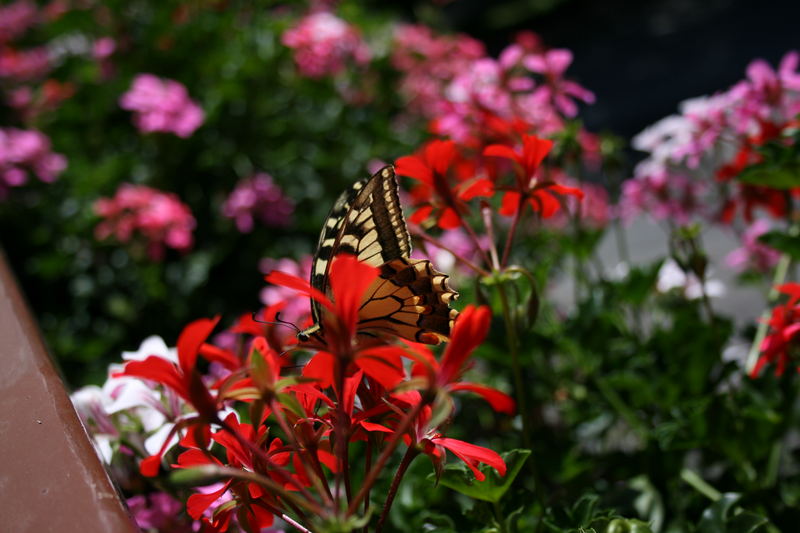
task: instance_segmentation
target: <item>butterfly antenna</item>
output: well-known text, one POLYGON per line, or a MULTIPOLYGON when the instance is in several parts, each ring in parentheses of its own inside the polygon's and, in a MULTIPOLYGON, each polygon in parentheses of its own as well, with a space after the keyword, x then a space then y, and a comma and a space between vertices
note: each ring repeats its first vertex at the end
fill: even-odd
POLYGON ((252 312, 252 319, 256 322, 262 324, 267 324, 283 326, 292 328, 297 334, 301 331, 299 327, 292 323, 287 321, 282 320, 280 317, 280 312, 276 313, 276 321, 268 321, 258 320, 256 312, 252 312))

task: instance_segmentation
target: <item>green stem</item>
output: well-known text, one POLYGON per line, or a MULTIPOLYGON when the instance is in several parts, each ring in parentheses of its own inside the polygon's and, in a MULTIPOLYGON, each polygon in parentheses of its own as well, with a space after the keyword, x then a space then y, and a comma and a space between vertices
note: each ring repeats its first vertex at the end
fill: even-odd
POLYGON ((494 511, 499 533, 506 533, 507 531, 504 519, 503 518, 502 509, 499 501, 495 501, 493 504, 494 511))
MULTIPOLYGON (((768 308, 761 315, 756 335, 754 339, 747 357, 745 368, 746 373, 750 375, 758 360, 760 352, 760 347, 767 333, 769 327, 768 323, 771 313, 768 308)), ((775 287, 784 283, 792 260, 788 254, 783 254, 780 258, 774 274, 770 290, 767 299, 768 303, 772 303, 778 298, 779 294, 775 287)))
POLYGON ((402 440, 402 437, 410 427, 423 407, 429 404, 431 400, 426 400, 424 395, 423 400, 417 403, 406 415, 392 434, 389 442, 383 450, 366 476, 359 491, 356 495, 350 502, 347 512, 347 516, 352 515, 357 509, 360 503, 365 497, 374 483, 391 455, 402 440))
POLYGON ((387 518, 401 481, 408 468, 413 460, 419 453, 414 446, 409 447, 404 455, 393 479, 382 511, 375 529, 375 533, 380 533, 387 518))
POLYGON ((606 400, 639 436, 644 441, 649 440, 649 432, 645 426, 611 386, 607 383, 605 379, 601 377, 595 377, 594 381, 600 392, 606 400))
POLYGON ((526 398, 524 393, 525 389, 523 381, 521 364, 519 354, 519 342, 517 337, 516 324, 513 317, 508 296, 503 281, 497 285, 501 301, 502 309, 509 348, 511 355, 516 400, 522 421, 523 431, 523 445, 530 450, 531 444, 531 438, 529 424, 529 416, 526 398))
POLYGON ((680 476, 682 480, 691 486, 700 493, 715 502, 719 500, 722 496, 722 493, 709 484, 695 472, 687 468, 685 468, 680 471, 680 476))

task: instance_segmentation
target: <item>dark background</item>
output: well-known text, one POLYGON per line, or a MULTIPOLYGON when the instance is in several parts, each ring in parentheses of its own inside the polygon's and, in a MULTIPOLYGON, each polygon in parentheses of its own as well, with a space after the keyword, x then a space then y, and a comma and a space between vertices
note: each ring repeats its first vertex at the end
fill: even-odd
POLYGON ((529 29, 539 33, 547 47, 569 48, 574 54, 574 62, 567 74, 595 93, 598 102, 582 109, 581 116, 591 131, 610 131, 629 138, 659 119, 675 112, 681 100, 723 90, 744 77, 747 64, 755 58, 763 58, 775 67, 787 51, 800 48, 800 2, 788 0, 757 2, 742 0, 501 0, 459 0, 443 4, 439 11, 427 5, 396 2, 408 18, 427 21, 438 18, 453 30, 464 32, 485 42, 494 56, 510 42, 517 31, 529 29))

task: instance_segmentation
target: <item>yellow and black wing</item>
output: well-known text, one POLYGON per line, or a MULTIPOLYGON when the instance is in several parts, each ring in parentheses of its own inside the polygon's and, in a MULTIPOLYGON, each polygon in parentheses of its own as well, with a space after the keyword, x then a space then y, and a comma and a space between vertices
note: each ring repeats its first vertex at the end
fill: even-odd
MULTIPOLYGON (((352 254, 361 261, 381 269, 380 277, 368 291, 359 314, 359 330, 393 333, 410 340, 432 343, 447 339, 456 313, 447 304, 458 295, 447 284, 447 276, 435 270, 428 260, 409 260, 411 249, 410 237, 402 213, 398 192, 398 186, 393 167, 387 165, 369 178, 359 181, 341 195, 330 212, 323 228, 312 264, 311 285, 330 297, 328 278, 331 263, 336 254, 352 254)), ((302 335, 322 334, 323 308, 312 299, 312 316, 316 324, 302 335)))

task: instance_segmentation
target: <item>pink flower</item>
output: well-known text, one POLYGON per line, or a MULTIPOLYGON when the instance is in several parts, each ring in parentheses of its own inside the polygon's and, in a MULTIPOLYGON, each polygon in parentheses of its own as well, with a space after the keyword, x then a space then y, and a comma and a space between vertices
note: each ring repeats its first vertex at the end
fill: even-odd
POLYGON ((37 130, 0 129, 0 199, 6 196, 10 187, 18 187, 25 184, 31 172, 41 180, 48 183, 54 181, 66 167, 66 159, 63 155, 52 152, 49 138, 37 130))
POLYGON ((152 132, 169 132, 183 138, 191 136, 194 132, 204 122, 204 112, 194 101, 190 99, 185 86, 174 80, 162 79, 150 74, 139 74, 135 78, 130 90, 121 96, 119 104, 122 108, 134 112, 134 122, 139 130, 145 133, 152 132))
POLYGON ((282 227, 290 224, 295 205, 290 198, 285 197, 279 186, 275 184, 271 176, 265 173, 258 173, 253 176, 239 182, 236 187, 227 198, 222 208, 224 216, 234 219, 237 227, 241 232, 246 233, 252 231, 255 217, 267 226, 282 227))
POLYGON ((120 186, 113 198, 100 198, 94 205, 97 214, 104 219, 95 229, 95 234, 98 239, 104 239, 113 236, 122 243, 127 243, 135 237, 143 239, 147 246, 148 252, 152 260, 160 260, 164 253, 164 247, 168 247, 181 251, 188 251, 193 245, 193 232, 195 225, 195 220, 187 206, 181 202, 177 196, 171 193, 166 193, 146 186, 126 184, 120 186))
POLYGON ((38 21, 38 13, 36 4, 28 0, 18 0, 7 5, 0 7, 0 45, 7 43, 22 35, 32 26, 38 21))
MULTIPOLYGON (((260 292, 260 300, 266 306, 272 306, 283 303, 283 306, 280 311, 282 319, 297 325, 301 324, 310 314, 310 304, 308 298, 298 298, 295 290, 278 285, 268 285, 260 292)), ((265 274, 274 271, 282 272, 306 280, 310 279, 311 275, 312 258, 309 254, 297 261, 287 258, 278 259, 266 258, 259 263, 259 270, 265 274)))
POLYGON ((762 219, 758 219, 747 228, 742 237, 742 246, 730 252, 725 259, 726 264, 735 270, 741 272, 747 270, 753 270, 764 273, 770 271, 777 263, 780 257, 780 252, 766 245, 759 241, 759 237, 770 230, 770 223, 766 220, 762 219))
POLYGON ((191 520, 182 515, 184 504, 167 493, 156 492, 143 495, 136 495, 127 499, 127 505, 138 526, 144 530, 156 529, 160 532, 177 533, 188 533, 192 531, 191 520))
POLYGON ((10 47, 2 47, 0 50, 0 80, 5 79, 16 81, 27 81, 42 77, 51 69, 50 55, 48 51, 45 47, 37 47, 24 50, 16 50, 10 47))
POLYGON ((282 37, 282 44, 293 49, 295 62, 302 75, 312 78, 321 78, 325 76, 334 75, 344 70, 347 62, 351 60, 359 65, 368 64, 371 54, 356 28, 326 10, 306 15, 297 25, 285 32, 282 37))
POLYGON ((564 49, 553 49, 546 52, 528 55, 522 62, 530 71, 543 75, 546 82, 536 90, 543 100, 551 101, 556 109, 568 117, 573 117, 577 115, 578 110, 574 100, 579 100, 590 104, 595 102, 594 94, 580 85, 572 81, 566 80, 563 77, 565 71, 572 62, 573 57, 571 51, 564 49))

